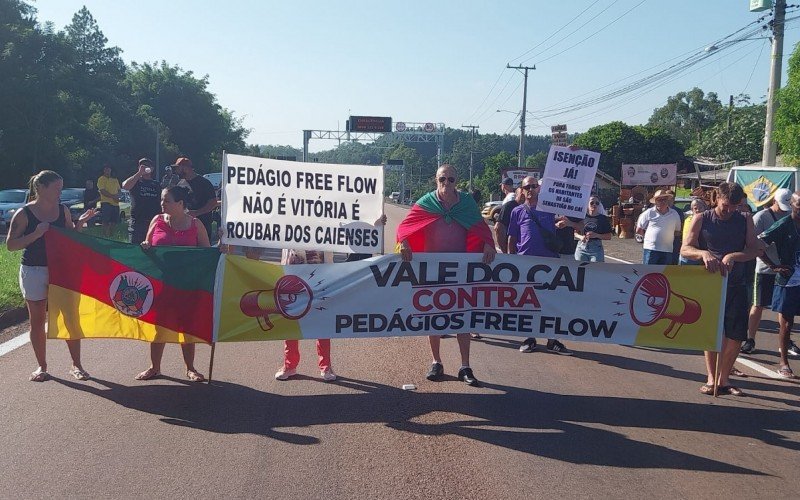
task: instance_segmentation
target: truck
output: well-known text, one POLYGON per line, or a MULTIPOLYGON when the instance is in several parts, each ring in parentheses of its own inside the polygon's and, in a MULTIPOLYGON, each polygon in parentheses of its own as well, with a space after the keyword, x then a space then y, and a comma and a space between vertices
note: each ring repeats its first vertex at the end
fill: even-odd
POLYGON ((761 208, 771 200, 776 190, 782 188, 787 188, 793 191, 800 191, 800 167, 773 167, 751 166, 737 166, 730 169, 726 181, 734 182, 742 186, 748 198, 748 202, 755 211, 761 208))

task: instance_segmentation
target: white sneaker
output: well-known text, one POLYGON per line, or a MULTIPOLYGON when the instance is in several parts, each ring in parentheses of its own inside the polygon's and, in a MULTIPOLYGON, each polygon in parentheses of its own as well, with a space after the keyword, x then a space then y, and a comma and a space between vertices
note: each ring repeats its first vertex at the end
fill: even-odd
POLYGON ((280 380, 287 380, 291 377, 296 375, 297 373, 296 369, 292 368, 288 369, 284 367, 275 374, 275 379, 280 380))
POLYGON ((327 368, 326 370, 322 371, 321 372, 321 377, 326 381, 333 381, 337 379, 336 375, 331 368, 327 368))

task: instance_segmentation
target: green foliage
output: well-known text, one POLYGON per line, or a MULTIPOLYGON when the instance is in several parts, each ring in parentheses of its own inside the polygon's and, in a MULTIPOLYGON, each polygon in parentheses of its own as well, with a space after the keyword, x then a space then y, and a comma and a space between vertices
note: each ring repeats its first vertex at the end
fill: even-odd
POLYGON ((788 77, 786 86, 781 89, 778 94, 778 106, 775 117, 775 126, 774 133, 776 141, 783 153, 786 163, 793 165, 800 165, 800 49, 799 43, 793 51, 788 63, 788 77))
POLYGON ((526 157, 526 167, 534 168, 543 171, 546 164, 547 158, 547 151, 540 151, 534 155, 526 157))
POLYGON ((168 63, 126 66, 120 57, 121 49, 108 46, 108 41, 88 9, 82 8, 63 31, 56 32, 51 25, 37 24, 34 8, 18 0, 0 0, 0 163, 0 188, 22 187, 31 175, 45 168, 55 169, 64 176, 67 185, 81 185, 84 179, 97 177, 102 164, 110 163, 122 173, 133 170, 136 159, 144 155, 153 156, 156 129, 160 137, 159 153, 163 159, 180 154, 190 155, 201 172, 219 168, 222 150, 234 153, 251 151, 243 142, 248 133, 232 114, 220 106, 208 89, 208 77, 200 79, 168 63))
POLYGON ((716 94, 712 92, 706 94, 700 89, 696 87, 687 92, 680 92, 674 96, 668 98, 666 105, 656 109, 648 122, 649 126, 663 129, 672 137, 676 139, 685 147, 689 147, 692 142, 700 139, 702 131, 716 124, 723 112, 723 107, 716 94))
POLYGON ((619 121, 591 128, 585 133, 579 135, 574 139, 573 144, 583 149, 587 149, 601 153, 599 169, 619 180, 623 163, 675 163, 684 157, 684 149, 680 143, 671 137, 663 130, 647 126, 636 126, 632 127, 619 121))
POLYGON ((739 105, 725 112, 718 123, 703 131, 700 141, 695 141, 687 151, 688 155, 713 158, 719 161, 737 160, 746 164, 758 161, 762 157, 766 110, 765 104, 750 104, 749 96, 740 95, 738 101, 739 105))
POLYGON ((501 199, 502 195, 500 188, 502 170, 512 167, 516 167, 517 158, 509 152, 503 151, 485 159, 484 164, 484 169, 481 175, 473 180, 475 188, 481 191, 483 201, 491 199, 501 199))
POLYGON ((20 291, 18 281, 19 269, 22 252, 9 252, 4 244, 0 248, 0 312, 19 307, 23 307, 25 303, 20 291))

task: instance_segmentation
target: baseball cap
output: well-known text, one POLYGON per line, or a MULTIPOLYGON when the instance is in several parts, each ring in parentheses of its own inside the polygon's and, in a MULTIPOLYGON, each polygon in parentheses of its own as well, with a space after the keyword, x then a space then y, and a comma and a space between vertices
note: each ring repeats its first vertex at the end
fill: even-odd
POLYGON ((514 181, 509 177, 507 177, 503 179, 502 184, 509 186, 514 186, 514 181))
POLYGON ((138 162, 139 166, 143 164, 152 166, 153 164, 153 163, 150 159, 145 157, 146 158, 141 158, 138 162))
POLYGON ((781 210, 786 212, 791 211, 791 201, 792 193, 789 189, 785 188, 777 189, 774 196, 775 201, 778 205, 781 210))
POLYGON ((185 165, 191 167, 193 167, 192 163, 190 159, 186 157, 180 157, 175 161, 175 165, 185 165))

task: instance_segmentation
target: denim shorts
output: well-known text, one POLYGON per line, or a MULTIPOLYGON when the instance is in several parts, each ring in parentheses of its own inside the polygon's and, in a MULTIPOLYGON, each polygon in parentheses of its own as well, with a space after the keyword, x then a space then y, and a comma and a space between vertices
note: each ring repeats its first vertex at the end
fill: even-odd
POLYGON ((587 243, 579 242, 576 247, 574 257, 576 261, 585 262, 604 262, 604 249, 601 240, 597 239, 590 239, 587 243))

